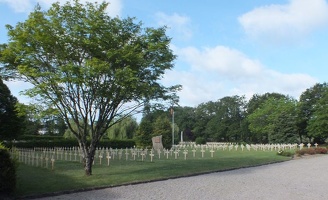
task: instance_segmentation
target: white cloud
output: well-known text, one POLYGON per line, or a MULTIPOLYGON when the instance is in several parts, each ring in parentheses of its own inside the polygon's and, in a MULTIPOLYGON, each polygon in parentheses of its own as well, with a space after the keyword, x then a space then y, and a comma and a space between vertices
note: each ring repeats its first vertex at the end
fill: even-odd
MULTIPOLYGON (((62 5, 68 1, 69 0, 0 0, 0 3, 4 3, 8 4, 11 8, 13 8, 15 12, 19 12, 26 13, 31 12, 35 6, 39 3, 43 9, 48 9, 52 4, 56 2, 60 2, 62 5)), ((108 14, 113 17, 119 16, 121 12, 122 8, 122 0, 109 0, 105 1, 110 3, 107 9, 108 14)), ((93 1, 85 0, 80 0, 80 3, 84 4, 87 2, 91 2, 93 1)))
POLYGON ((328 5, 326 0, 290 0, 289 3, 284 5, 274 4, 257 8, 239 17, 238 19, 247 35, 256 40, 264 40, 271 43, 282 42, 295 41, 304 36, 321 27, 328 25, 328 5))
POLYGON ((258 74, 262 67, 260 62, 256 60, 249 59, 244 54, 237 50, 222 46, 217 46, 213 48, 206 48, 199 50, 193 47, 184 48, 180 50, 179 55, 183 58, 188 62, 191 63, 193 68, 199 70, 203 70, 217 73, 228 78, 232 79, 250 76, 252 77, 258 74))
POLYGON ((8 4, 10 8, 11 7, 16 12, 28 12, 32 10, 33 10, 33 9, 36 4, 32 4, 31 0, 0 0, 0 3, 8 4))
POLYGON ((226 96, 239 95, 245 95, 248 99, 254 94, 262 94, 268 92, 276 92, 292 96, 298 98, 301 93, 318 82, 315 78, 305 74, 286 74, 273 70, 267 68, 257 60, 248 57, 240 51, 222 46, 218 46, 211 48, 197 49, 193 47, 188 47, 180 49, 176 47, 173 49, 178 56, 180 66, 184 61, 186 66, 190 66, 190 69, 177 69, 168 72, 165 76, 163 81, 168 84, 180 84, 184 87, 179 93, 181 106, 195 106, 203 102, 214 101, 226 96))
POLYGON ((191 24, 190 18, 180 15, 176 13, 172 14, 173 15, 168 15, 162 12, 158 12, 155 16, 156 16, 158 25, 163 26, 168 26, 168 32, 173 32, 174 34, 174 38, 177 38, 185 40, 191 39, 192 35, 192 32, 190 22, 191 24))

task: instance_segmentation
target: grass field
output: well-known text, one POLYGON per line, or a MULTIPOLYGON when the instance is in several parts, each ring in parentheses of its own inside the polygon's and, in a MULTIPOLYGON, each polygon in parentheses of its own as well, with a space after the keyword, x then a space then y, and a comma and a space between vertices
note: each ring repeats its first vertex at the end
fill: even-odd
POLYGON ((157 159, 156 155, 151 163, 149 156, 142 162, 140 157, 135 160, 131 158, 127 160, 124 158, 111 161, 110 166, 107 166, 107 162, 103 161, 101 166, 97 161, 93 168, 93 175, 88 177, 84 175, 83 167, 80 162, 66 161, 56 161, 54 170, 22 164, 19 165, 17 173, 17 197, 39 195, 57 192, 76 190, 90 189, 100 187, 106 187, 134 183, 172 178, 199 174, 254 166, 289 160, 291 158, 276 155, 275 151, 240 151, 216 151, 212 158, 210 152, 206 152, 203 158, 199 154, 194 158, 191 151, 185 161, 183 154, 175 160, 174 155, 168 159, 162 155, 161 159, 157 159))

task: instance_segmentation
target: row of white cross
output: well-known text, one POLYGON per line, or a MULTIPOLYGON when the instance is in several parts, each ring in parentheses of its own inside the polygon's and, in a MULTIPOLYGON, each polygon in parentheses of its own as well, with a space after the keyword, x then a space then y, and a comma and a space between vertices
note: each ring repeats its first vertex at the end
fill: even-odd
MULTIPOLYGON (((250 144, 242 145, 230 143, 208 143, 205 145, 197 145, 194 143, 182 143, 170 149, 157 149, 159 150, 149 149, 129 148, 123 149, 101 148, 97 148, 94 158, 94 165, 96 158, 101 166, 103 157, 107 159, 107 165, 110 166, 110 160, 116 160, 114 159, 123 160, 125 155, 125 161, 132 160, 138 160, 145 161, 149 156, 151 163, 157 154, 158 159, 164 158, 168 159, 174 156, 174 159, 178 159, 182 153, 185 160, 187 159, 189 153, 192 152, 192 157, 196 157, 198 151, 203 159, 206 152, 209 152, 211 157, 213 157, 215 152, 221 150, 236 151, 240 149, 244 152, 244 149, 248 151, 254 150, 256 151, 260 150, 265 151, 269 150, 272 151, 278 151, 288 149, 290 150, 299 148, 301 149, 306 145, 302 144, 250 144)), ((29 165, 44 167, 48 168, 51 162, 51 168, 54 169, 55 160, 76 161, 82 162, 83 158, 83 154, 81 154, 78 147, 71 148, 45 148, 23 149, 14 149, 11 154, 15 154, 19 161, 29 165)), ((310 148, 312 144, 308 143, 306 147, 310 148)), ((315 144, 313 145, 316 147, 319 145, 315 144)))

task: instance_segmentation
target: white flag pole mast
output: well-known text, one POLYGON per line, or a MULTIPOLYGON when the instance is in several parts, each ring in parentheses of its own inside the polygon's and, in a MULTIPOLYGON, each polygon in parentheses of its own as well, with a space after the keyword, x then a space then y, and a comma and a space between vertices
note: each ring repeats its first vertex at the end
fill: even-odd
POLYGON ((172 106, 171 110, 172 118, 172 149, 174 146, 174 111, 172 106))

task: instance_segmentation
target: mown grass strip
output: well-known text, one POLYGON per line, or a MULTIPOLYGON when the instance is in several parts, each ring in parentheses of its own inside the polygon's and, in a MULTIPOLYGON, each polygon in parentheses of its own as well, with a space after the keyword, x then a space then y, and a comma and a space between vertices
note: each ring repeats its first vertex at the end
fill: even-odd
POLYGON ((290 158, 277 155, 275 151, 217 151, 212 158, 208 151, 202 159, 199 154, 194 158, 190 151, 186 160, 184 160, 184 156, 180 155, 179 159, 174 159, 174 156, 167 159, 163 155, 160 160, 155 156, 152 163, 149 158, 143 161, 139 158, 135 160, 131 158, 128 160, 123 159, 119 160, 112 160, 109 167, 105 161, 102 165, 97 164, 93 166, 93 176, 85 176, 82 164, 78 162, 66 161, 56 161, 54 170, 20 164, 17 174, 18 174, 17 197, 39 195, 63 192, 67 192, 77 190, 84 190, 102 187, 107 187, 166 179, 205 173, 229 170, 234 169, 261 165, 289 160, 290 158))

